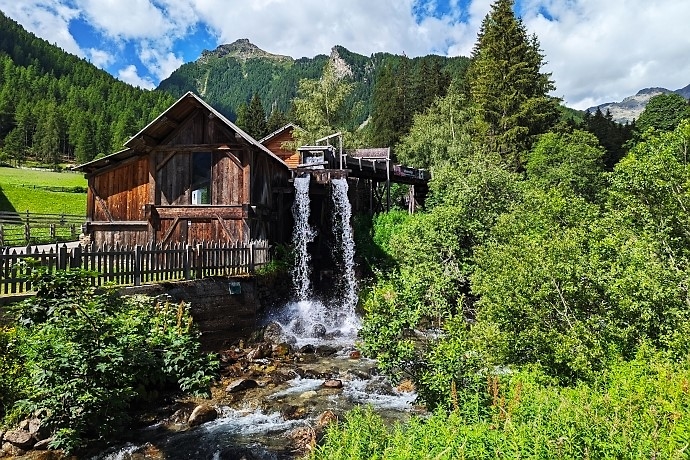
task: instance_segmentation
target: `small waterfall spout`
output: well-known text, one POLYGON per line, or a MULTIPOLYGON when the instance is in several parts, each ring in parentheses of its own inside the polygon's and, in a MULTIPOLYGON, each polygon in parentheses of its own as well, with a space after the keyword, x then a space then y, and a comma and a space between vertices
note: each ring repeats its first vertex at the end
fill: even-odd
POLYGON ((353 230, 351 224, 351 206, 348 197, 348 184, 346 179, 334 179, 332 182, 332 196, 334 205, 334 209, 332 218, 333 222, 333 232, 340 247, 340 255, 342 258, 343 303, 342 312, 346 318, 356 318, 355 310, 357 303, 357 287, 354 266, 354 261, 355 249, 353 235, 353 230))
POLYGON ((312 297, 310 282, 311 268, 311 258, 307 249, 308 244, 313 241, 315 234, 314 230, 310 226, 308 222, 310 214, 310 200, 309 196, 310 176, 294 178, 295 194, 295 200, 293 206, 294 227, 293 232, 293 241, 295 253, 295 262, 292 273, 294 290, 297 300, 302 301, 306 301, 312 297))

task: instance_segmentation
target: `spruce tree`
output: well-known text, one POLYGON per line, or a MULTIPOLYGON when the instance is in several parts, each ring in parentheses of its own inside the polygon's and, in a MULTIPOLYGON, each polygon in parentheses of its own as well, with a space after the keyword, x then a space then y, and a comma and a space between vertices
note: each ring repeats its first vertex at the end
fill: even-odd
POLYGON ((468 86, 470 99, 476 110, 478 136, 486 148, 500 154, 507 165, 516 170, 522 170, 525 154, 535 141, 536 135, 546 132, 559 120, 558 100, 547 95, 555 87, 548 73, 542 73, 541 68, 544 63, 536 36, 529 36, 521 20, 515 17, 513 10, 513 0, 497 0, 482 23, 468 73, 468 86))
POLYGON ((256 139, 262 138, 267 132, 266 115, 260 98, 258 94, 254 93, 247 108, 246 119, 246 128, 243 128, 247 133, 256 139))

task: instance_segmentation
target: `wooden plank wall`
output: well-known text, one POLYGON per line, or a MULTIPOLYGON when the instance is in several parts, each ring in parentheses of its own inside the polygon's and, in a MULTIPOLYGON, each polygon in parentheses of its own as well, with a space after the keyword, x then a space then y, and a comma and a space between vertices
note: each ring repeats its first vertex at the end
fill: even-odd
POLYGON ((149 187, 148 178, 148 160, 145 156, 137 160, 92 178, 89 193, 90 202, 94 194, 98 196, 95 200, 103 204, 94 203, 93 208, 92 221, 109 221, 111 216, 114 221, 135 221, 144 219, 143 206, 148 200, 149 187), (102 204, 106 207, 110 216, 104 211, 102 204))
POLYGON ((264 145, 272 152, 284 161, 285 161, 290 169, 296 169, 299 163, 299 154, 293 149, 287 149, 283 147, 283 143, 293 141, 292 130, 290 129, 282 132, 270 139, 266 141, 264 145))

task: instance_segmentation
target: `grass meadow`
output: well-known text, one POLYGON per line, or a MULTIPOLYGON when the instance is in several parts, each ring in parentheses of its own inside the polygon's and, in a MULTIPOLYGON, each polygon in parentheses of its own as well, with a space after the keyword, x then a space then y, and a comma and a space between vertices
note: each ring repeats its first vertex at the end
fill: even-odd
POLYGON ((0 211, 22 213, 28 211, 32 213, 49 214, 63 214, 85 215, 86 205, 86 191, 87 182, 82 173, 45 171, 39 170, 0 167, 0 211), (68 191, 57 191, 66 189, 79 190, 78 192, 68 191))

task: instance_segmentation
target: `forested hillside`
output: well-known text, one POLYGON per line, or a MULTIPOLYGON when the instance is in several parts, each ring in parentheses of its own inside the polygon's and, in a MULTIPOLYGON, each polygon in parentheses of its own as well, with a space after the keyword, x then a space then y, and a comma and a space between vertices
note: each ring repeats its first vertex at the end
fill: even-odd
POLYGON ((386 90, 409 96, 406 101, 409 121, 412 109, 419 106, 419 97, 411 97, 419 93, 422 98, 431 99, 444 91, 453 75, 463 75, 469 59, 462 57, 450 58, 432 55, 413 59, 387 53, 377 53, 368 57, 350 51, 341 46, 334 46, 330 56, 320 55, 310 58, 293 59, 264 52, 244 39, 229 45, 222 45, 213 51, 207 51, 196 61, 185 64, 159 85, 158 89, 166 91, 177 97, 190 90, 200 95, 208 102, 242 127, 243 111, 247 110, 253 97, 257 96, 266 119, 277 112, 288 118, 295 118, 291 112, 293 99, 298 95, 299 82, 304 79, 318 79, 322 77, 325 66, 329 61, 335 63, 337 76, 354 85, 345 102, 349 115, 345 121, 348 130, 358 126, 372 114, 376 86, 379 79, 386 79, 386 90))
POLYGON ((49 164, 57 164, 65 159, 79 163, 87 161, 99 154, 108 154, 123 148, 123 143, 175 101, 169 94, 158 91, 148 91, 133 87, 120 81, 86 61, 68 53, 27 31, 0 12, 0 161, 18 163, 34 158, 49 164))

